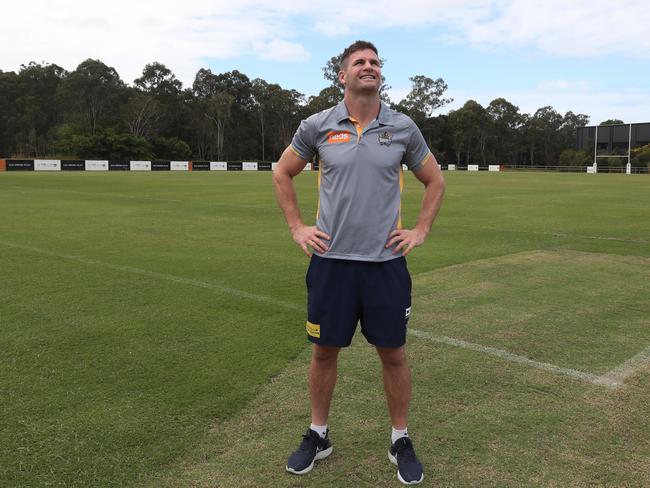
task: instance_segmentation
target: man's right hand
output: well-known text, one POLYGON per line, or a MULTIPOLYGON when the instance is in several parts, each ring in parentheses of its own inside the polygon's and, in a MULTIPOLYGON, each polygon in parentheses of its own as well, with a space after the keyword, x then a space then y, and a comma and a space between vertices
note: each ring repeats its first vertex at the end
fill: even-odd
POLYGON ((312 253, 309 249, 309 247, 321 253, 327 252, 328 248, 327 244, 322 241, 321 238, 329 241, 332 238, 327 234, 314 226, 307 226, 303 224, 296 227, 297 228, 291 230, 293 239, 302 249, 308 257, 312 257, 312 253))

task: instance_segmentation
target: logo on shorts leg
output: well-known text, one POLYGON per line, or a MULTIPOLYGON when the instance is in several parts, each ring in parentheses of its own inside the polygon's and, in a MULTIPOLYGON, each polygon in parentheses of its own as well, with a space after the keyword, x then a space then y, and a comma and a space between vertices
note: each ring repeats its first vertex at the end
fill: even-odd
POLYGON ((307 320, 306 325, 307 334, 315 338, 320 338, 320 324, 314 324, 308 321, 307 320))
POLYGON ((408 320, 410 316, 411 312, 411 307, 409 307, 405 309, 405 319, 408 320))

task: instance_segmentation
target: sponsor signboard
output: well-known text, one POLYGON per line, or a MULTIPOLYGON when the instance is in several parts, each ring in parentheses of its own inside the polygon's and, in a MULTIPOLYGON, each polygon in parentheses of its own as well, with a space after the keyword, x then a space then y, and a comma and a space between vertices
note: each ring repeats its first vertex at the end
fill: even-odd
POLYGON ((593 166, 587 166, 587 168, 586 169, 588 174, 595 174, 597 172, 595 167, 593 166))
POLYGON ((85 160, 85 167, 86 171, 108 171, 109 167, 109 160, 85 160))
POLYGON ((408 170, 408 166, 406 164, 402 164, 402 169, 403 171, 407 171, 408 170))
POLYGON ((220 171, 226 171, 228 168, 228 163, 226 162, 210 162, 210 170, 215 171, 215 170, 220 171))
POLYGON ((34 171, 61 171, 61 160, 34 160, 34 171))
POLYGON ((171 161, 170 164, 170 170, 175 171, 188 171, 189 169, 189 162, 187 161, 171 161))
POLYGON ((130 170, 133 171, 151 171, 151 161, 130 161, 130 170))
POLYGON ((242 165, 242 170, 247 171, 257 171, 258 167, 258 163, 256 162, 243 162, 242 165))
POLYGON ((276 167, 277 169, 278 162, 273 162, 272 164, 271 162, 271 167, 272 171, 275 171, 276 167))
POLYGON ((151 164, 151 171, 169 171, 170 169, 170 162, 168 161, 152 161, 151 164))
POLYGON ((479 171, 479 165, 473 164, 471 164, 467 166, 467 171, 479 171))
POLYGON ((61 160, 61 171, 85 171, 85 160, 61 160))
POLYGON ((210 166, 210 162, 208 161, 192 161, 191 165, 192 167, 192 171, 208 171, 211 169, 210 166))
POLYGON ((312 163, 307 163, 304 169, 304 170, 311 171, 312 169, 312 163))
POLYGON ((259 162, 258 165, 258 171, 270 171, 272 167, 272 163, 268 162, 259 162))
POLYGON ((489 165, 488 167, 488 171, 493 172, 499 172, 500 170, 500 165, 489 165))
POLYGON ((119 160, 109 160, 109 171, 119 170, 120 171, 129 171, 130 169, 130 163, 129 161, 119 160))
POLYGON ((455 171, 456 169, 456 164, 448 164, 447 170, 450 171, 455 171))
POLYGON ((6 159, 6 167, 7 171, 34 171, 34 160, 24 160, 6 159))
POLYGON ((0 171, 5 171, 6 169, 6 160, 4 159, 0 159, 0 171))
POLYGON ((242 171, 243 166, 241 162, 228 162, 227 165, 227 170, 230 171, 242 171))

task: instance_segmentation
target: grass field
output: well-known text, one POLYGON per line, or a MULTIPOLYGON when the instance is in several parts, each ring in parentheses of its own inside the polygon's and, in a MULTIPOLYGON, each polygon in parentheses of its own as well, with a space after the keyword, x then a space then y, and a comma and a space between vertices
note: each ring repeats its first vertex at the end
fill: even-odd
MULTIPOLYGON (((188 487, 349 487, 400 486, 386 457, 390 427, 383 396, 378 359, 360 337, 342 355, 331 421, 334 454, 304 478, 285 474, 283 464, 309 422, 306 379, 309 350, 304 331, 304 273, 308 263, 290 237, 274 199, 269 173, 5 173, 0 174, 0 487, 188 487)), ((647 176, 519 173, 447 173, 447 197, 428 242, 409 257, 414 302, 408 347, 415 381, 410 428, 427 474, 423 486, 650 486, 650 180, 647 176)), ((296 178, 303 213, 308 221, 316 209, 315 173, 296 178)), ((414 223, 422 192, 411 174, 402 199, 405 225, 414 223)))

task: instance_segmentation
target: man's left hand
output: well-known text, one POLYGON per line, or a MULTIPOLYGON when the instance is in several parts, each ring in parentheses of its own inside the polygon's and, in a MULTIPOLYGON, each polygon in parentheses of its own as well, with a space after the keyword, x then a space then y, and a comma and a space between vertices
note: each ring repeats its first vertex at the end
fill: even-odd
POLYGON ((388 248, 395 246, 392 252, 394 255, 401 251, 404 257, 414 248, 424 243, 427 234, 422 230, 415 228, 410 230, 408 229, 398 229, 391 232, 389 239, 385 247, 388 248))

